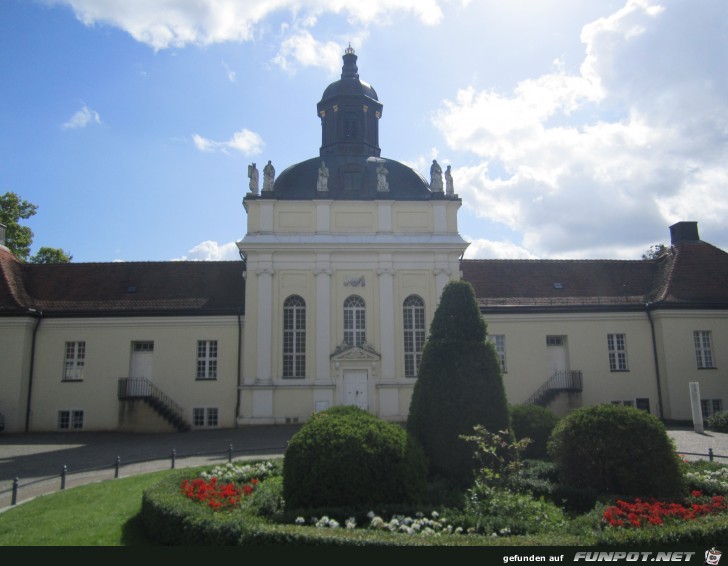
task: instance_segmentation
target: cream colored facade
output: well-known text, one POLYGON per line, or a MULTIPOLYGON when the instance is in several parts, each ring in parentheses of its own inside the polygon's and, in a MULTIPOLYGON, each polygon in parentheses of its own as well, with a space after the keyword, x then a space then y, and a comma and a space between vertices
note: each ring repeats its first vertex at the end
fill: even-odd
POLYGON ((445 283, 459 277, 459 260, 467 245, 457 233, 458 199, 427 202, 313 200, 309 201, 245 199, 249 230, 239 246, 246 258, 246 306, 246 325, 250 330, 244 336, 244 378, 240 393, 240 424, 301 422, 317 410, 345 402, 352 386, 358 390, 358 404, 384 418, 394 420, 406 419, 414 378, 404 376, 403 303, 412 294, 424 300, 427 328, 445 283), (305 377, 283 378, 283 303, 290 296, 299 296, 305 301, 306 323, 305 377), (343 304, 349 296, 360 296, 365 305, 367 348, 343 348, 343 304))
MULTIPOLYGON (((35 354, 30 399, 29 431, 59 430, 59 411, 83 411, 83 430, 113 431, 118 430, 141 430, 155 432, 174 430, 168 422, 143 407, 141 402, 122 402, 117 395, 119 379, 131 376, 135 343, 153 344, 144 376, 181 407, 188 422, 193 422, 193 411, 197 409, 216 408, 218 427, 235 427, 236 397, 230 393, 236 390, 238 380, 237 353, 240 342, 237 317, 150 317, 99 318, 55 318, 41 319, 36 335, 35 354), (198 340, 216 341, 218 350, 216 378, 211 379, 196 378, 198 340), (85 351, 83 366, 78 375, 69 380, 64 372, 66 346, 70 343, 83 343, 85 351)), ((9 432, 24 430, 30 372, 28 345, 32 344, 32 329, 39 319, 13 319, 15 328, 3 328, 3 333, 17 336, 16 341, 3 339, 0 354, 3 360, 15 360, 13 368, 3 363, 3 371, 14 371, 18 379, 8 380, 13 394, 3 393, 0 410, 4 413, 9 432)))

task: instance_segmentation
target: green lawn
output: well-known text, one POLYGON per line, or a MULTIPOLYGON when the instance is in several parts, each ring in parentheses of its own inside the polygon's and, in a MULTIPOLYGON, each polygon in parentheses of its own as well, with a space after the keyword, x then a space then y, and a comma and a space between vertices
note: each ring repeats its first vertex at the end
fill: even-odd
POLYGON ((153 546, 152 542, 145 539, 136 522, 136 518, 140 511, 143 490, 157 482, 169 471, 164 471, 86 485, 39 497, 0 514, 0 547, 11 546, 153 546))

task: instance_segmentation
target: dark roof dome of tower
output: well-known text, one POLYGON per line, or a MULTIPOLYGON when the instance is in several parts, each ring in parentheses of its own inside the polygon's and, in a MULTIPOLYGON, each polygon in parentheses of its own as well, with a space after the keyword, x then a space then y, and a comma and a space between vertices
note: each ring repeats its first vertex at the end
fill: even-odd
POLYGON ((361 200, 383 199, 404 200, 429 200, 436 196, 430 191, 428 183, 418 172, 406 165, 394 160, 380 157, 370 157, 363 161, 339 158, 337 155, 324 159, 317 157, 290 166, 276 178, 273 191, 275 198, 296 200, 321 198, 328 199, 361 200), (328 192, 317 191, 317 182, 322 161, 329 170, 328 192), (388 191, 384 192, 378 190, 377 168, 380 164, 387 169, 388 191))
POLYGON ((358 68, 356 64, 357 58, 353 48, 349 45, 344 54, 341 78, 328 86, 323 93, 321 100, 322 101, 339 96, 353 96, 362 95, 377 101, 379 100, 376 92, 371 85, 359 79, 358 68))

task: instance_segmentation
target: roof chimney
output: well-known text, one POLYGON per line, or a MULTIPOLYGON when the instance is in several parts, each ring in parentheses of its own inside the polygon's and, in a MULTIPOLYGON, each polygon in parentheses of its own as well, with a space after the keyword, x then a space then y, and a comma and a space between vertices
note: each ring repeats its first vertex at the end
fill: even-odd
POLYGON ((687 221, 682 221, 670 226, 671 244, 674 245, 684 242, 695 242, 700 241, 697 225, 697 222, 687 221))

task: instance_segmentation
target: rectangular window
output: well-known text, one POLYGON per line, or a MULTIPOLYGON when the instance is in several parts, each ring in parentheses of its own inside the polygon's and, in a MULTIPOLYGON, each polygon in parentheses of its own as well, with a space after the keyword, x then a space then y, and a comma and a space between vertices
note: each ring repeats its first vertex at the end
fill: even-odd
POLYGON ((711 331, 694 331, 694 343, 697 365, 699 369, 715 368, 714 359, 712 349, 712 335, 711 331))
POLYGON ((84 371, 85 361, 85 341, 80 341, 76 342, 65 342, 65 357, 63 379, 65 381, 73 381, 82 380, 84 371))
POLYGON ((505 335, 488 335, 487 339, 493 343, 500 362, 502 372, 505 373, 507 372, 506 365, 506 358, 505 339, 505 335))
POLYGON ((546 345, 549 346, 564 346, 565 344, 565 337, 563 336, 547 336, 546 339, 546 345))
POLYGON ((59 430, 79 430, 83 429, 84 414, 84 410, 58 410, 58 418, 57 425, 59 430))
POLYGON ((616 405, 621 405, 630 407, 634 407, 634 401, 630 400, 614 400, 616 401, 611 401, 611 404, 616 405))
POLYGON ((213 407, 211 408, 193 408, 193 425, 195 428, 199 428, 210 427, 208 428, 218 427, 219 423, 219 412, 217 407, 213 407))
POLYGON ((723 404, 722 399, 701 399, 701 409, 703 418, 706 419, 723 410, 723 404))
POLYGON ((609 363, 610 371, 614 372, 623 371, 628 371, 625 334, 608 334, 607 337, 608 345, 609 363))
POLYGON ((425 305, 423 300, 419 296, 411 295, 405 299, 403 306, 403 327, 404 351, 405 377, 417 377, 422 356, 425 340, 426 327, 425 318, 425 305))
POLYGON ((197 370, 196 375, 197 379, 217 379, 218 350, 218 344, 217 340, 199 340, 197 343, 197 370))

